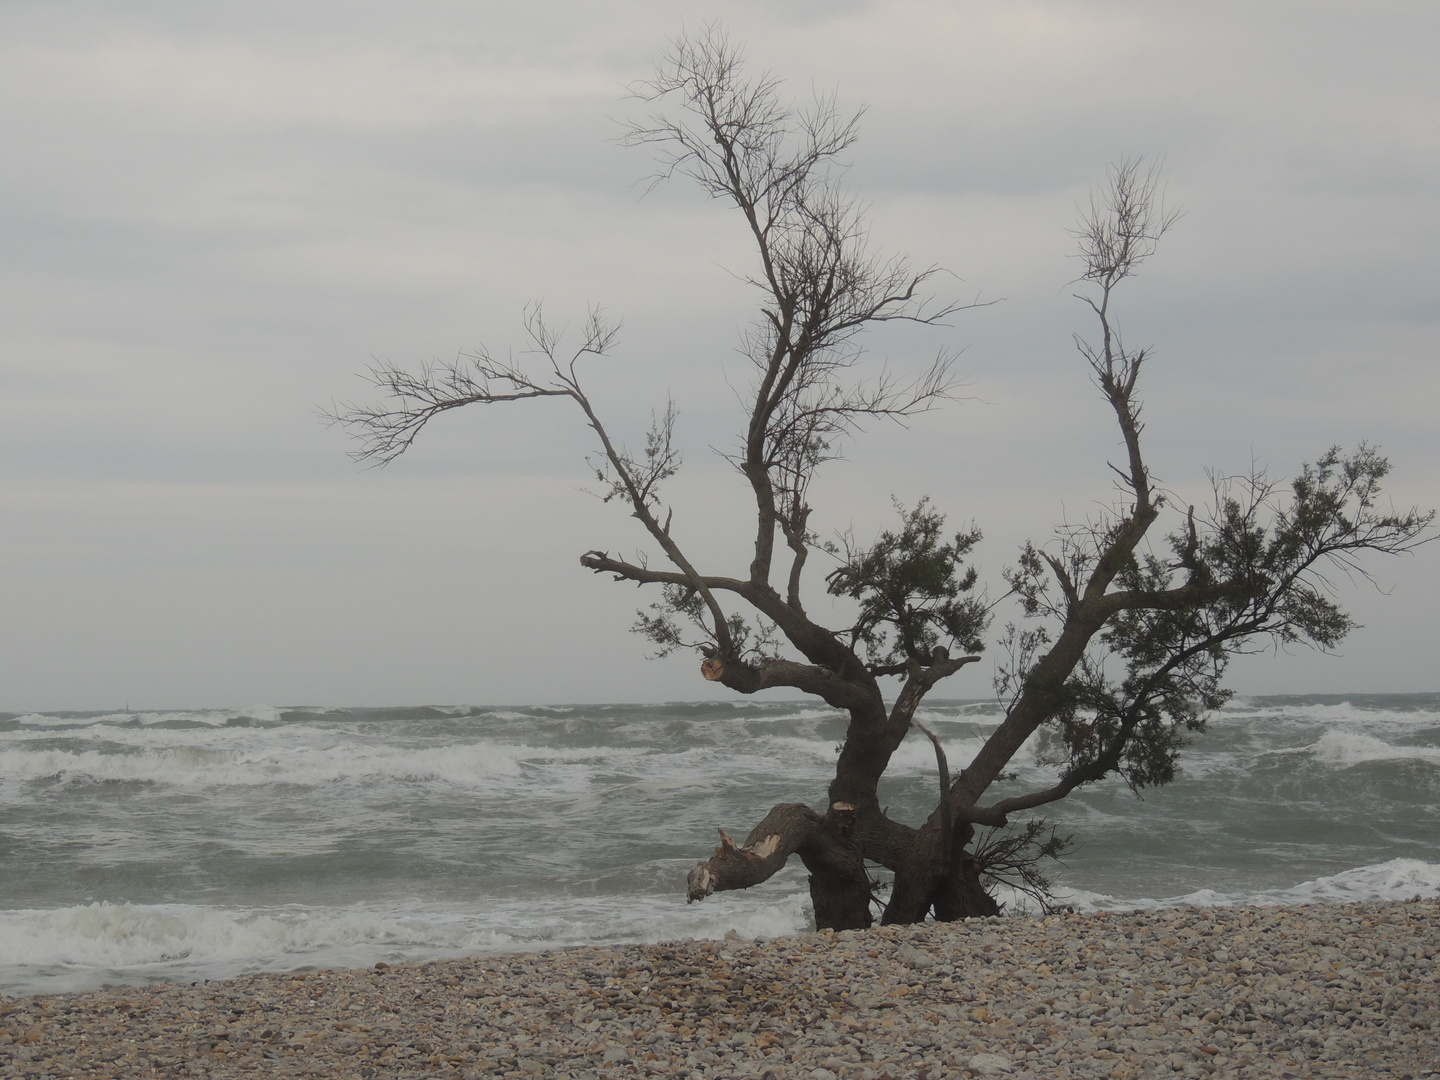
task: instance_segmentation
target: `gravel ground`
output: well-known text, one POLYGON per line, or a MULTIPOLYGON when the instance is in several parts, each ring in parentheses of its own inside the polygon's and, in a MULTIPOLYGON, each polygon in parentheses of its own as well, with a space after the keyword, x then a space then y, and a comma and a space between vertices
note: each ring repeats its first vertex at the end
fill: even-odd
POLYGON ((1440 901, 1267 908, 1206 909, 982 920, 770 939, 679 942, 473 958, 354 971, 324 971, 0 1000, 0 1077, 320 1076, 353 1078, 670 1077, 936 1080, 959 1077, 1440 1077, 1440 901))

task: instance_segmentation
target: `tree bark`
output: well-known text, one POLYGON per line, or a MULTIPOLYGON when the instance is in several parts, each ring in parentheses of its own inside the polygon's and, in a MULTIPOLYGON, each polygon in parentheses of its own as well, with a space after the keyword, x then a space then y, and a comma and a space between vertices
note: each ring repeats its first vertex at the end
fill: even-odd
MULTIPOLYGON (((694 902, 715 892, 752 887, 779 872, 791 855, 798 855, 810 873, 809 884, 817 928, 850 929, 872 926, 873 886, 866 863, 875 863, 895 872, 894 886, 881 918, 885 924, 921 923, 931 913, 950 919, 998 913, 998 905, 982 888, 976 860, 965 849, 975 832, 966 822, 945 821, 946 796, 920 830, 888 818, 879 804, 876 788, 892 756, 908 732, 920 692, 887 714, 878 692, 850 708, 850 723, 829 791, 830 807, 823 816, 804 804, 779 804, 772 809, 739 846, 721 829, 721 843, 709 860, 695 865, 687 877, 687 898, 694 902)), ((707 678, 734 679, 738 665, 707 659, 707 678)), ((948 771, 942 766, 942 785, 950 791, 948 771)), ((974 658, 950 661, 944 663, 958 667, 974 658)))
POLYGON ((807 843, 823 822, 820 816, 804 804, 779 804, 750 832, 743 846, 737 846, 724 830, 720 829, 721 843, 709 860, 695 865, 687 875, 687 902, 701 900, 715 892, 747 888, 762 882, 783 868, 789 857, 807 843))
POLYGON ((810 843, 799 849, 800 857, 810 871, 809 886, 817 927, 838 930, 867 928, 873 924, 871 883, 862 852, 853 834, 855 809, 847 803, 833 803, 822 825, 813 835, 810 843))
POLYGON ((882 916, 882 925, 921 923, 933 909, 937 921, 951 921, 961 918, 999 914, 999 905, 982 887, 977 861, 966 848, 974 836, 973 827, 961 821, 953 830, 949 853, 943 847, 945 832, 939 809, 917 834, 907 851, 903 865, 897 870, 889 901, 882 916))
POLYGON ((818 928, 851 929, 872 926, 870 881, 863 856, 854 836, 855 808, 839 803, 824 818, 804 804, 779 804, 751 832, 742 847, 720 829, 721 843, 710 859, 693 867, 687 876, 687 901, 701 900, 715 892, 747 888, 764 881, 780 870, 792 854, 798 854, 810 873, 810 890, 818 928))
POLYGON ((974 836, 974 827, 963 823, 954 830, 952 840, 953 848, 949 867, 934 893, 932 899, 936 921, 954 921, 962 918, 991 916, 1000 914, 1000 906, 981 884, 979 865, 976 859, 967 849, 974 836))

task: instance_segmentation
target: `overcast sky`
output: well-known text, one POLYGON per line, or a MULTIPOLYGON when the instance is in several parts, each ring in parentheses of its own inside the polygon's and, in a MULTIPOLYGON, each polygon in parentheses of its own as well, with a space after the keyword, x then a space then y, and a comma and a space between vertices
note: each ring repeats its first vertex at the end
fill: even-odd
MULTIPOLYGON (((1144 386, 1147 452, 1155 475, 1180 501, 1204 496, 1207 468, 1243 472, 1256 460, 1283 478, 1334 443, 1377 442, 1392 460, 1396 505, 1440 506, 1440 64, 1440 8, 1431 1, 1358 3, 942 2, 283 3, 5 2, 0 25, 0 709, 621 701, 715 697, 692 657, 653 662, 627 629, 644 594, 580 570, 585 549, 635 550, 636 523, 585 492, 587 435, 564 402, 449 414, 387 471, 361 470, 317 407, 366 394, 355 374, 375 358, 410 363, 523 345, 522 309, 536 298, 563 324, 599 303, 624 323, 619 350, 588 377, 616 435, 640 442, 651 408, 676 397, 688 463, 672 487, 676 533, 709 572, 742 571, 752 542, 741 481, 715 454, 737 431, 738 333, 754 312, 742 222, 683 181, 642 197, 650 159, 614 144, 620 121, 638 112, 625 93, 676 34, 717 20, 800 96, 834 88, 843 107, 868 106, 848 181, 869 205, 874 245, 948 270, 935 284, 943 298, 1001 300, 936 328, 876 336, 873 359, 907 371, 943 348, 960 350, 966 401, 851 444, 815 487, 816 527, 874 533, 890 503, 930 493, 956 524, 981 525, 980 567, 994 594, 1018 544, 1110 502, 1118 436, 1070 341, 1088 326, 1068 284, 1076 204, 1122 155, 1164 157, 1169 201, 1187 214, 1117 307, 1130 339, 1156 345, 1144 386)), ((1383 591, 1339 583, 1364 627, 1336 657, 1268 655, 1237 665, 1232 685, 1254 692, 1439 691, 1440 547, 1372 566, 1383 591)), ((950 680, 946 697, 988 695, 989 661, 950 680)))

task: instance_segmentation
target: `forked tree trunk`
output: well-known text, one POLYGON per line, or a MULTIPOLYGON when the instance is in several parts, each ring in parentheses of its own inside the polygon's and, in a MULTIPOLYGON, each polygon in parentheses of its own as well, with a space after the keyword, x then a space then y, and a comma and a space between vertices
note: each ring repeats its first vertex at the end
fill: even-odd
MULTIPOLYGON (((749 887, 775 874, 791 853, 799 856, 809 872, 809 888, 817 928, 841 930, 872 926, 873 883, 867 868, 865 852, 844 819, 850 812, 832 813, 823 818, 802 804, 783 804, 775 807, 740 846, 721 830, 722 842, 710 859, 691 870, 688 881, 688 899, 700 900, 714 892, 749 887)), ((968 827, 956 832, 956 848, 947 860, 923 830, 915 835, 896 876, 882 919, 883 924, 921 923, 932 911, 937 922, 999 914, 999 906, 983 887, 977 861, 964 847, 973 833, 968 827)))
POLYGON ((696 865, 688 875, 688 900, 700 900, 714 892, 751 887, 778 872, 792 854, 800 857, 809 872, 809 887, 817 928, 840 930, 872 926, 873 885, 866 862, 879 864, 895 872, 894 884, 881 919, 884 924, 919 923, 932 913, 938 921, 997 914, 1000 908, 982 887, 978 863, 967 849, 975 834, 967 823, 946 830, 939 807, 919 830, 888 819, 878 803, 877 784, 900 737, 876 738, 874 727, 857 740, 853 716, 846 752, 842 752, 830 794, 844 793, 848 801, 833 801, 823 816, 804 804, 777 804, 739 846, 721 829, 721 844, 708 861, 696 865))
POLYGON ((922 922, 932 910, 937 921, 949 921, 969 917, 999 914, 999 906, 982 887, 978 862, 966 848, 974 835, 973 827, 966 825, 954 830, 949 851, 944 850, 939 822, 933 818, 916 835, 902 866, 896 873, 891 895, 882 918, 884 924, 906 924, 922 922))

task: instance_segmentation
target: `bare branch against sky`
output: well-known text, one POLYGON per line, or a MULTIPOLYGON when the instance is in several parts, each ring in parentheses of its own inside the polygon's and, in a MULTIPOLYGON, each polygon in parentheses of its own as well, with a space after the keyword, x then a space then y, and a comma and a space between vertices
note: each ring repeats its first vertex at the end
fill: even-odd
MULTIPOLYGON (((9 4, 0 9, 0 386, 0 710, 241 704, 649 700, 713 695, 686 661, 646 663, 644 643, 604 629, 627 624, 634 601, 574 566, 576 538, 629 536, 624 514, 586 494, 588 441, 558 404, 438 416, 412 453, 383 472, 357 470, 316 416, 366 365, 416 367, 525 340, 519 312, 543 298, 549 323, 577 338, 593 305, 618 325, 602 409, 620 440, 638 446, 668 390, 693 494, 677 512, 698 558, 726 557, 725 534, 747 493, 723 459, 744 383, 745 240, 723 208, 645 184, 654 162, 617 138, 645 110, 625 95, 676 33, 720 17, 752 62, 866 117, 847 180, 865 197, 874 245, 948 270, 946 297, 1005 301, 946 319, 960 401, 868 438, 865 456, 829 466, 815 532, 873 534, 878 521, 845 515, 925 495, 986 532, 973 557, 990 580, 1059 515, 1080 523, 1114 498, 1112 475, 1092 465, 1124 454, 1104 420, 1069 405, 1090 390, 1072 355, 1074 262, 1066 229, 1106 161, 1164 157, 1169 197, 1188 217, 1166 241, 1166 273, 1135 281, 1126 336, 1162 345, 1147 363, 1148 466, 1159 487, 1206 461, 1224 476, 1311 459, 1329 445, 1373 441, 1391 461, 1397 506, 1440 504, 1440 336, 1436 6, 1419 0, 1362 9, 1124 3, 654 4, 530 8, 440 2, 358 14, 351 5, 9 4), (532 657, 565 657, 538 686, 532 657)), ((1381 591, 1359 591, 1344 658, 1317 665, 1304 653, 1234 670, 1241 691, 1437 690, 1430 644, 1440 636, 1440 566, 1426 554, 1379 567, 1381 591)), ((865 347, 904 371, 934 358, 937 332, 891 325, 865 347)), ((990 674, 977 665, 958 696, 987 694, 990 674)))

